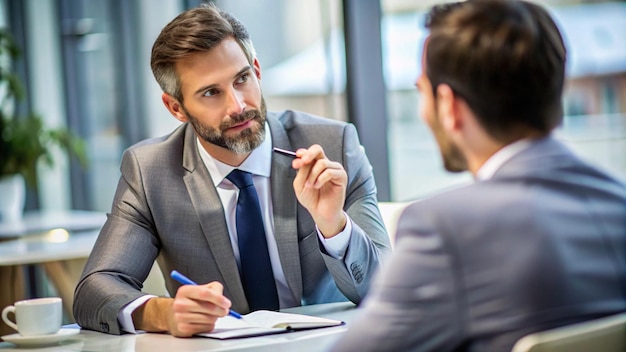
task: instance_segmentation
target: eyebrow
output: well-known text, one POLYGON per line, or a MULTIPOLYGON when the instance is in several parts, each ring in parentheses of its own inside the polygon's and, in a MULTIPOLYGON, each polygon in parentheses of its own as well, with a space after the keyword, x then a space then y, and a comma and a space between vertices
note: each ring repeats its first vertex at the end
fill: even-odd
MULTIPOLYGON (((216 84, 212 84, 210 85, 201 87, 194 92, 194 95, 202 93, 210 89, 216 88, 220 85, 216 84)), ((234 75, 234 78, 236 78, 243 74, 245 72, 251 70, 251 66, 248 65, 243 68, 234 75)))

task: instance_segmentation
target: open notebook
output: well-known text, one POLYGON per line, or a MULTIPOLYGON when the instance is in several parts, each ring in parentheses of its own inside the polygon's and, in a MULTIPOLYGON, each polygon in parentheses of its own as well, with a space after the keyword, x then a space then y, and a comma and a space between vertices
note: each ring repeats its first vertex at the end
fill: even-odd
POLYGON ((274 334, 300 330, 328 327, 342 325, 344 322, 337 320, 304 315, 263 310, 259 310, 242 316, 243 319, 238 319, 228 316, 218 319, 216 323, 215 328, 212 332, 199 334, 197 336, 221 339, 225 339, 256 336, 274 334))

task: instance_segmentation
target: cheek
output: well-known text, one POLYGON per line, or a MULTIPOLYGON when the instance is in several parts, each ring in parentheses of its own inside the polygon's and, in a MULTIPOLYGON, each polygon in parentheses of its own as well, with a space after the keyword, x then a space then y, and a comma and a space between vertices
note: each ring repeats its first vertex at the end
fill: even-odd
POLYGON ((252 85, 242 93, 244 93, 245 100, 247 105, 258 109, 260 106, 261 99, 262 93, 260 87, 257 85, 252 85))
POLYGON ((420 116, 423 122, 428 123, 429 123, 429 118, 428 120, 427 113, 425 103, 421 103, 423 104, 420 104, 420 108, 419 110, 420 116))
POLYGON ((432 101, 422 94, 422 96, 419 103, 419 113, 422 120, 423 121, 429 125, 432 125, 433 114, 432 101))
POLYGON ((210 106, 203 104, 194 104, 193 106, 188 108, 188 112, 194 116, 199 122, 206 126, 216 127, 220 125, 225 116, 223 112, 217 110, 214 106, 210 106))

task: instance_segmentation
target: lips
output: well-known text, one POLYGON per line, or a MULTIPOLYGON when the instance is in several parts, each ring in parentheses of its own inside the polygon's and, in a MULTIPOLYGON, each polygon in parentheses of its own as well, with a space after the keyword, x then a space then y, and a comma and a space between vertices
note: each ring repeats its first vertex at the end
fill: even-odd
POLYGON ((250 119, 234 125, 229 127, 228 130, 240 130, 246 128, 251 127, 253 121, 254 120, 250 119))

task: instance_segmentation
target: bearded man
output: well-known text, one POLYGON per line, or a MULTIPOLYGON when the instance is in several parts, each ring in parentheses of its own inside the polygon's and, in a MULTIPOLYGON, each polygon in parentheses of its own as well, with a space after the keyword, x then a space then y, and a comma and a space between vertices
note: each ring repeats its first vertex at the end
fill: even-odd
POLYGON ((110 213, 91 254, 75 292, 74 316, 81 327, 113 334, 137 331, 164 332, 183 337, 213 330, 216 319, 224 316, 232 309, 244 314, 257 309, 278 309, 303 305, 350 300, 358 304, 367 292, 372 274, 390 245, 377 204, 376 189, 371 166, 360 144, 353 125, 295 111, 267 112, 261 89, 261 67, 246 29, 236 18, 211 5, 203 5, 180 14, 165 27, 153 45, 151 64, 154 75, 163 90, 162 99, 168 111, 183 124, 167 136, 141 142, 125 151, 121 166, 121 176, 110 213), (183 285, 165 276, 169 297, 155 297, 141 292, 142 285, 156 259, 163 274, 177 270, 201 285, 183 285), (294 156, 272 153, 275 147, 296 152, 294 156))

